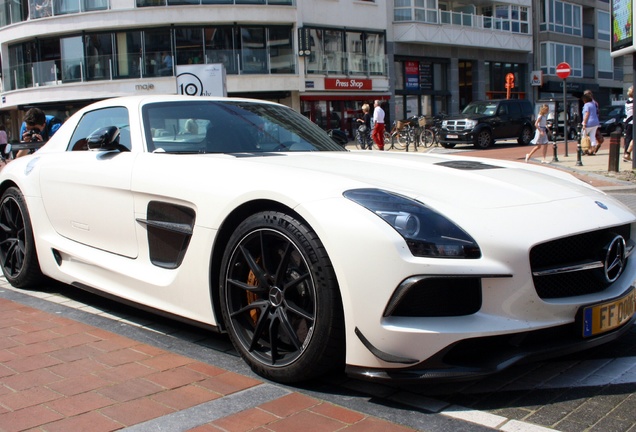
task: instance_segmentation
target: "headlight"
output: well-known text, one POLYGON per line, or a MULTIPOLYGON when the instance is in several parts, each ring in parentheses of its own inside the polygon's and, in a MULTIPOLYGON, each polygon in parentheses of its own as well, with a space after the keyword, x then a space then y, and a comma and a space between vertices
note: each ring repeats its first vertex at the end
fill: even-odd
POLYGON ((608 120, 604 123, 607 124, 608 124, 608 125, 616 122, 616 119, 614 118, 612 118, 608 120))
POLYGON ((471 129, 475 127, 478 123, 478 121, 476 120, 466 120, 465 123, 465 128, 467 129, 471 129))
POLYGON ((442 127, 445 128, 447 127, 448 122, 447 120, 443 120, 442 123, 442 127))
POLYGON ((358 189, 344 192, 344 196, 371 211, 381 218, 396 230, 405 240, 412 254, 421 257, 448 258, 466 258, 470 259, 481 258, 480 249, 474 239, 452 221, 421 203, 412 199, 378 189, 358 189))

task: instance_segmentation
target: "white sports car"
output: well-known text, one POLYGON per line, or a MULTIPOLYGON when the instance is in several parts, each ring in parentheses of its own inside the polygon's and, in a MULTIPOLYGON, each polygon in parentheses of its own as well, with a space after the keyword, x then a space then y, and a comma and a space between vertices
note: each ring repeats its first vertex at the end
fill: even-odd
POLYGON ((457 379, 492 373, 523 360, 572 352, 616 339, 634 321, 636 261, 632 254, 636 216, 618 201, 558 170, 533 165, 449 155, 431 155, 344 150, 315 125, 292 109, 264 101, 165 96, 120 98, 98 102, 73 115, 44 147, 35 153, 11 162, 0 172, 0 259, 5 278, 16 288, 37 288, 47 277, 227 333, 253 371, 279 382, 306 380, 336 368, 358 377, 402 379, 457 379))

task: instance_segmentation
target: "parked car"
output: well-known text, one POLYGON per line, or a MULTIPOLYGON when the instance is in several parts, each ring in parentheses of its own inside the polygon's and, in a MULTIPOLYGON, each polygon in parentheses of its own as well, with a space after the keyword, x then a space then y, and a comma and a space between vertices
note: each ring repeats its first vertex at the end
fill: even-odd
POLYGON ((599 111, 600 130, 602 134, 607 135, 611 134, 613 132, 618 132, 622 134, 624 130, 625 108, 624 104, 620 105, 602 106, 599 111))
POLYGON ((444 154, 349 151, 334 142, 321 128, 290 108, 270 102, 243 99, 156 95, 103 100, 76 112, 38 152, 12 161, 0 171, 0 265, 8 283, 22 289, 41 289, 49 278, 228 334, 237 351, 255 372, 269 379, 287 383, 315 378, 335 369, 364 379, 457 379, 494 373, 519 362, 598 346, 634 329, 636 258, 631 256, 636 234, 636 216, 622 203, 561 171, 531 164, 444 154), (189 120, 197 123, 196 133, 181 133, 189 120), (163 129, 173 134, 154 134, 163 129))
POLYGON ((490 147, 496 140, 501 139, 517 138, 520 144, 527 145, 532 140, 534 133, 534 127, 533 123, 534 115, 532 103, 524 99, 505 99, 501 100, 495 100, 477 101, 469 103, 459 115, 449 116, 443 120, 440 136, 440 143, 447 148, 451 148, 458 144, 471 144, 478 148, 483 149, 490 147))

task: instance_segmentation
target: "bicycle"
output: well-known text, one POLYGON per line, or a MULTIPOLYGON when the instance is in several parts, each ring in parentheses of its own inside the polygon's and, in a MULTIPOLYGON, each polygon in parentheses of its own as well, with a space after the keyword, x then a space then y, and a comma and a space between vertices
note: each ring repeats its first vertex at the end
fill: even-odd
POLYGON ((445 114, 438 114, 431 119, 423 123, 425 128, 422 132, 420 136, 420 141, 424 147, 439 146, 440 144, 439 140, 440 138, 441 125, 443 120, 446 116, 445 114))
POLYGON ((394 121, 390 133, 385 128, 384 141, 384 149, 387 150, 395 149, 396 150, 403 150, 404 146, 400 139, 401 130, 404 126, 403 122, 399 121, 394 121))

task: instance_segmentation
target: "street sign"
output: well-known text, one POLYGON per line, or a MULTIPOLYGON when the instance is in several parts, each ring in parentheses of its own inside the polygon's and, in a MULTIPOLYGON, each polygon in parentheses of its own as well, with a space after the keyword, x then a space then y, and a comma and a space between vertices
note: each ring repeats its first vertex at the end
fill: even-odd
POLYGON ((568 78, 571 72, 571 69, 569 64, 565 62, 563 62, 558 64, 556 69, 556 73, 559 78, 564 79, 568 78))

